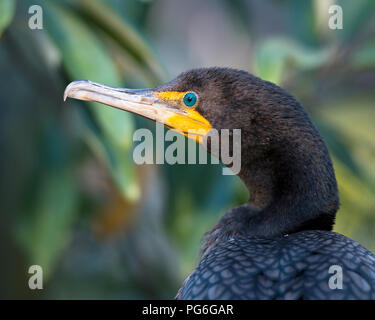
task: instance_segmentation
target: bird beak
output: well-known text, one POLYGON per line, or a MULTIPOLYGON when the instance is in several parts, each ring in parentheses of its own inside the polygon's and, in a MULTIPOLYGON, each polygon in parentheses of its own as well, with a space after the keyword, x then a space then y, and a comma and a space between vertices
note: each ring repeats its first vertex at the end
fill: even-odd
POLYGON ((172 129, 183 134, 188 137, 202 143, 204 137, 209 130, 211 130, 211 126, 207 120, 196 111, 182 108, 178 108, 176 103, 172 104, 162 98, 162 92, 151 89, 133 89, 115 88, 96 83, 89 81, 81 80, 83 81, 74 81, 67 86, 64 93, 64 102, 67 97, 82 100, 98 102, 116 108, 136 114, 163 124, 172 129))

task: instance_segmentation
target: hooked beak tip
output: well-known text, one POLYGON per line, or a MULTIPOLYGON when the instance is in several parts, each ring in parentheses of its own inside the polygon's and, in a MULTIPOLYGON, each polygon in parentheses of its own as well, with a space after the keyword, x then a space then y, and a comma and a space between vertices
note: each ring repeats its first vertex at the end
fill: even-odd
POLYGON ((63 99, 65 102, 68 97, 72 97, 71 93, 73 89, 74 90, 79 89, 80 87, 91 83, 90 81, 84 80, 77 80, 79 81, 74 81, 69 84, 66 88, 64 92, 63 99))

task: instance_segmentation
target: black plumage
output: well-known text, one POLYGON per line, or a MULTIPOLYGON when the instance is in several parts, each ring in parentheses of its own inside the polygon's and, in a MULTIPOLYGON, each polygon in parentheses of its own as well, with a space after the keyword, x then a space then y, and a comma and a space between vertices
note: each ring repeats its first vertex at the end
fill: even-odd
POLYGON ((249 202, 226 213, 214 228, 205 235, 199 266, 185 281, 176 298, 186 299, 375 299, 375 256, 357 243, 341 235, 331 232, 339 205, 337 185, 332 164, 325 144, 302 106, 286 91, 274 84, 260 79, 243 71, 224 68, 208 68, 192 70, 182 74, 171 82, 156 89, 160 91, 195 91, 199 96, 199 103, 196 109, 217 129, 242 129, 242 166, 239 175, 251 193, 249 202), (333 265, 341 266, 343 273, 343 289, 329 289, 329 268, 333 265))
MULTIPOLYGON (((169 83, 153 89, 137 90, 113 88, 88 81, 75 81, 65 89, 64 97, 95 101, 138 114, 184 132, 192 127, 199 127, 205 130, 203 135, 207 137, 211 129, 228 129, 233 135, 234 129, 241 129, 241 169, 238 175, 249 190, 250 200, 245 204, 227 212, 204 238, 201 253, 201 260, 197 268, 186 280, 176 297, 183 299, 375 299, 375 256, 357 243, 341 235, 331 232, 339 205, 339 195, 333 167, 326 145, 304 109, 294 97, 278 86, 243 71, 224 68, 205 68, 185 72, 169 83), (187 94, 195 99, 186 104, 184 100, 187 94), (335 277, 337 285, 329 283, 335 277)), ((211 144, 207 144, 208 151, 214 152, 211 144)))
POLYGON ((270 239, 252 239, 248 237, 235 237, 225 242, 221 242, 208 254, 201 261, 198 267, 187 279, 177 295, 178 299, 375 299, 375 259, 372 253, 354 241, 342 235, 326 231, 316 230, 312 231, 304 231, 270 239), (343 273, 342 289, 331 289, 329 285, 330 277, 334 275, 334 270, 329 273, 331 266, 341 266, 343 273))

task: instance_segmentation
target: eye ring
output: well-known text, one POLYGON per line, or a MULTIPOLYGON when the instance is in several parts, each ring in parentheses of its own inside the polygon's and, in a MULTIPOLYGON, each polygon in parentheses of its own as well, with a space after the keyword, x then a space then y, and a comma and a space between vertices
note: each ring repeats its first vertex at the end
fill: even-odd
POLYGON ((197 104, 198 100, 198 95, 194 92, 188 92, 184 95, 183 99, 184 105, 190 108, 195 106, 197 104))

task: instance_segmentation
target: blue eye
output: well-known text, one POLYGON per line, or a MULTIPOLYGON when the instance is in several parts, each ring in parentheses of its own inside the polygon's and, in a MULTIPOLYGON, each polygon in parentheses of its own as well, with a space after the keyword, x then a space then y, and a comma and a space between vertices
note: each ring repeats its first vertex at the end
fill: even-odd
POLYGON ((183 99, 184 104, 189 107, 193 107, 197 102, 198 98, 196 94, 192 92, 187 92, 189 93, 186 93, 183 99))

